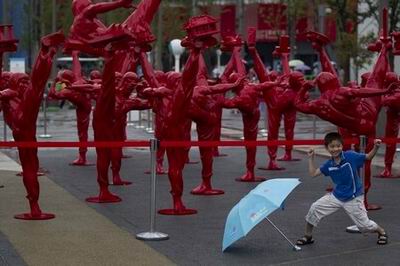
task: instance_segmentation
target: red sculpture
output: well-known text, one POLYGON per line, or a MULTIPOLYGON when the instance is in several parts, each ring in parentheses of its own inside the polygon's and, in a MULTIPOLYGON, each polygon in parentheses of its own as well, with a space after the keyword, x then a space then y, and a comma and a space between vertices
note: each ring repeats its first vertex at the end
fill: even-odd
MULTIPOLYGON (((90 116, 92 108, 90 94, 83 92, 79 87, 85 86, 88 83, 81 77, 81 69, 77 52, 73 52, 73 64, 72 71, 67 70, 63 70, 59 72, 49 92, 49 98, 61 100, 68 100, 75 105, 76 109, 77 127, 78 137, 80 142, 88 142, 88 131, 90 120, 90 116)), ((71 165, 83 166, 94 165, 87 162, 86 158, 87 148, 85 147, 80 147, 79 150, 78 158, 71 163, 71 165)))
MULTIPOLYGON (((277 140, 279 132, 280 122, 283 115, 285 126, 285 135, 287 140, 292 140, 294 136, 294 129, 296 118, 296 109, 294 106, 294 100, 298 90, 299 89, 296 80, 299 78, 297 74, 291 77, 291 85, 296 87, 291 86, 287 87, 277 86, 272 89, 264 91, 263 95, 268 111, 268 140, 277 140)), ((253 59, 255 72, 256 72, 260 82, 272 81, 276 79, 276 74, 271 75, 272 73, 268 74, 255 46, 255 37, 254 28, 249 28, 249 34, 248 42, 249 52, 253 59)), ((281 60, 284 71, 284 75, 288 76, 290 71, 288 63, 289 49, 288 36, 282 36, 280 40, 280 44, 275 51, 275 54, 281 56, 281 60)), ((269 163, 267 167, 259 167, 259 169, 268 170, 281 170, 285 168, 279 167, 276 161, 277 153, 277 146, 268 146, 269 163)), ((296 160, 291 157, 292 145, 287 145, 285 149, 285 155, 281 158, 279 160, 287 161, 296 160)))
MULTIPOLYGON (((124 74, 121 82, 115 90, 115 103, 114 126, 113 130, 114 134, 114 141, 124 141, 126 137, 125 134, 127 114, 130 110, 142 110, 151 108, 153 106, 147 101, 136 97, 132 99, 130 96, 139 80, 136 74, 132 72, 128 72, 124 74)), ((122 148, 113 148, 112 153, 111 166, 113 178, 113 185, 128 185, 132 183, 130 181, 126 181, 121 179, 120 174, 122 154, 122 148)))
MULTIPOLYGON (((388 69, 388 61, 386 53, 392 45, 385 34, 380 40, 382 44, 379 56, 369 77, 366 83, 366 87, 361 90, 357 88, 341 87, 336 76, 331 73, 325 72, 320 73, 316 79, 316 84, 321 92, 320 98, 312 101, 307 100, 306 92, 313 87, 312 83, 308 82, 303 86, 296 98, 296 106, 300 112, 315 114, 321 118, 357 134, 362 135, 366 135, 370 140, 375 139, 375 125, 381 106, 381 96, 389 91, 389 89, 384 90, 384 85, 385 75, 388 69)), ((377 206, 368 205, 367 198, 367 194, 371 185, 370 160, 365 165, 365 203, 368 209, 380 208, 377 206)), ((369 141, 366 152, 372 148, 372 142, 369 141)))
MULTIPOLYGON (((383 97, 382 104, 387 107, 386 114, 386 119, 385 138, 398 138, 400 119, 399 113, 400 111, 400 94, 397 90, 392 94, 386 95, 383 97)), ((400 177, 392 174, 392 166, 394 155, 396 151, 396 143, 386 143, 385 162, 385 169, 376 177, 387 178, 396 178, 400 177)), ((393 72, 386 72, 385 87, 392 86, 399 86, 399 79, 397 74, 393 72)))
MULTIPOLYGON (((178 73, 169 73, 167 77, 167 88, 175 88, 172 100, 172 107, 165 121, 166 129, 165 140, 173 140, 178 141, 187 139, 187 130, 186 126, 189 119, 187 115, 183 110, 188 110, 191 103, 192 94, 197 81, 197 74, 200 66, 199 57, 203 48, 216 42, 212 36, 215 32, 216 24, 216 20, 208 16, 198 16, 190 19, 185 25, 185 29, 188 33, 188 41, 191 47, 190 54, 183 71, 182 76, 178 73)), ((169 169, 168 173, 171 186, 171 192, 173 199, 173 209, 158 210, 160 214, 175 215, 185 215, 197 213, 197 211, 192 209, 187 209, 182 202, 183 182, 182 173, 187 157, 187 149, 178 147, 172 148, 167 148, 167 154, 169 165, 169 169)))
MULTIPOLYGON (((51 71, 53 57, 56 53, 56 47, 64 42, 64 35, 59 32, 45 36, 41 40, 41 47, 38 56, 32 69, 31 76, 23 73, 13 73, 11 81, 10 88, 19 94, 14 98, 2 100, 2 106, 6 123, 12 130, 13 136, 16 141, 36 141, 36 122, 46 83, 51 71)), ((30 212, 21 214, 14 216, 18 219, 37 220, 51 219, 55 217, 54 214, 44 213, 40 209, 38 201, 39 197, 39 184, 37 175, 39 164, 37 154, 37 148, 18 148, 19 156, 23 171, 23 182, 26 189, 30 207, 30 212)))

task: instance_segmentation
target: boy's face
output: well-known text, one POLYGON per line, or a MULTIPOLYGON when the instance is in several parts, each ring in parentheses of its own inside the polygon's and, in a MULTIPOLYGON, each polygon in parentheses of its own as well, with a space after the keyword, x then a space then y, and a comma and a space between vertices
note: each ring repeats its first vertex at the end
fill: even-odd
POLYGON ((337 158, 339 156, 343 149, 343 144, 338 140, 334 140, 330 142, 326 148, 333 158, 337 158))

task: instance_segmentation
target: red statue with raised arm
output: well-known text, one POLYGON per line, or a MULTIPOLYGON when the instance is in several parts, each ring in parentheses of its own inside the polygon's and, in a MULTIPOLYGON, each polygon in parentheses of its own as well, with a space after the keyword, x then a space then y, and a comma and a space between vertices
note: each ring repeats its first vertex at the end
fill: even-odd
MULTIPOLYGON (((73 66, 72 71, 68 70, 61 70, 58 74, 49 92, 49 98, 61 100, 67 100, 74 104, 76 108, 77 128, 79 142, 88 142, 88 131, 90 120, 90 116, 92 108, 90 94, 80 90, 76 87, 85 86, 88 82, 83 79, 81 75, 81 69, 77 52, 76 51, 72 53, 73 59, 73 66), (75 90, 71 87, 77 88, 75 90)), ((87 147, 79 147, 79 151, 78 158, 71 163, 71 165, 83 166, 94 165, 87 162, 86 155, 87 151, 87 147)))
MULTIPOLYGON (((397 74, 393 72, 387 72, 386 75, 385 86, 397 86, 396 90, 391 94, 383 96, 382 104, 387 107, 386 112, 386 117, 385 138, 396 138, 398 137, 400 121, 400 91, 398 90, 399 86, 399 79, 397 74)), ((387 178, 396 178, 400 177, 392 174, 392 168, 393 160, 396 150, 396 143, 386 143, 385 161, 384 159, 385 166, 384 170, 376 177, 387 178)))
MULTIPOLYGON (((314 85, 308 82, 304 85, 296 97, 296 106, 300 112, 315 114, 321 118, 357 134, 367 136, 372 141, 375 137, 375 126, 381 106, 381 95, 387 93, 392 88, 384 89, 385 75, 388 69, 388 62, 387 53, 391 45, 387 35, 383 35, 380 40, 382 44, 379 56, 369 77, 364 88, 360 89, 347 87, 341 87, 336 76, 331 73, 325 72, 320 73, 316 78, 316 84, 321 91, 321 95, 318 99, 309 101, 305 93, 314 85)), ((368 209, 372 209, 379 208, 379 206, 368 205, 367 198, 367 194, 371 185, 371 178, 370 160, 365 165, 365 203, 368 209)), ((371 141, 368 144, 366 153, 373 146, 371 141)))
MULTIPOLYGON (((2 106, 6 123, 11 128, 15 141, 25 141, 36 142, 36 122, 46 83, 51 71, 53 58, 56 53, 58 46, 64 42, 64 35, 59 32, 45 36, 41 40, 41 47, 35 62, 30 76, 24 73, 13 73, 11 81, 10 88, 18 93, 17 97, 11 98, 6 100, 2 100, 2 106)), ((18 148, 19 156, 23 171, 23 182, 27 192, 27 197, 30 207, 30 212, 21 214, 14 216, 18 219, 37 220, 51 219, 55 217, 54 214, 47 213, 43 213, 39 206, 39 184, 37 175, 39 164, 37 153, 37 148, 18 148)))
MULTIPOLYGON (((185 26, 188 36, 187 40, 191 43, 190 55, 183 71, 182 76, 178 73, 169 73, 167 77, 167 88, 175 88, 172 100, 171 109, 165 121, 166 129, 165 140, 178 141, 186 140, 187 136, 187 130, 186 126, 189 119, 188 114, 183 110, 188 110, 191 103, 194 88, 197 82, 197 75, 200 66, 199 59, 202 48, 215 44, 216 40, 211 36, 218 32, 216 28, 216 20, 209 16, 204 15, 191 18, 185 26)), ((182 202, 183 182, 182 172, 187 158, 187 149, 180 147, 167 147, 167 154, 169 166, 168 174, 171 186, 171 192, 173 199, 173 209, 158 210, 160 214, 175 215, 185 215, 197 213, 197 211, 192 209, 187 209, 182 202)))

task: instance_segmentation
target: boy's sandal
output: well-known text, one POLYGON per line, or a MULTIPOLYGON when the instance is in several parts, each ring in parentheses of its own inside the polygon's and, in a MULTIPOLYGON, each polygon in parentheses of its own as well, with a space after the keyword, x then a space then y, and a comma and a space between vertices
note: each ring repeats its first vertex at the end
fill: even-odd
POLYGON ((387 234, 379 234, 378 237, 377 244, 380 245, 386 245, 388 242, 388 238, 387 234))
POLYGON ((298 245, 306 245, 314 243, 314 240, 311 235, 310 237, 307 236, 303 236, 303 237, 297 240, 296 243, 298 245))

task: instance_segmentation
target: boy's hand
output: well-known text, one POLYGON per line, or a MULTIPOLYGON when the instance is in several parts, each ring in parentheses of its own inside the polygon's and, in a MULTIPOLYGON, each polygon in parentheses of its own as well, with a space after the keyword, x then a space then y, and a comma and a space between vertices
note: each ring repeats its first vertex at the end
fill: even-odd
POLYGON ((380 147, 380 145, 382 142, 382 140, 380 139, 376 139, 374 140, 374 144, 376 147, 380 147))
POLYGON ((313 148, 311 148, 307 153, 309 157, 309 158, 313 158, 315 154, 315 152, 313 148))

